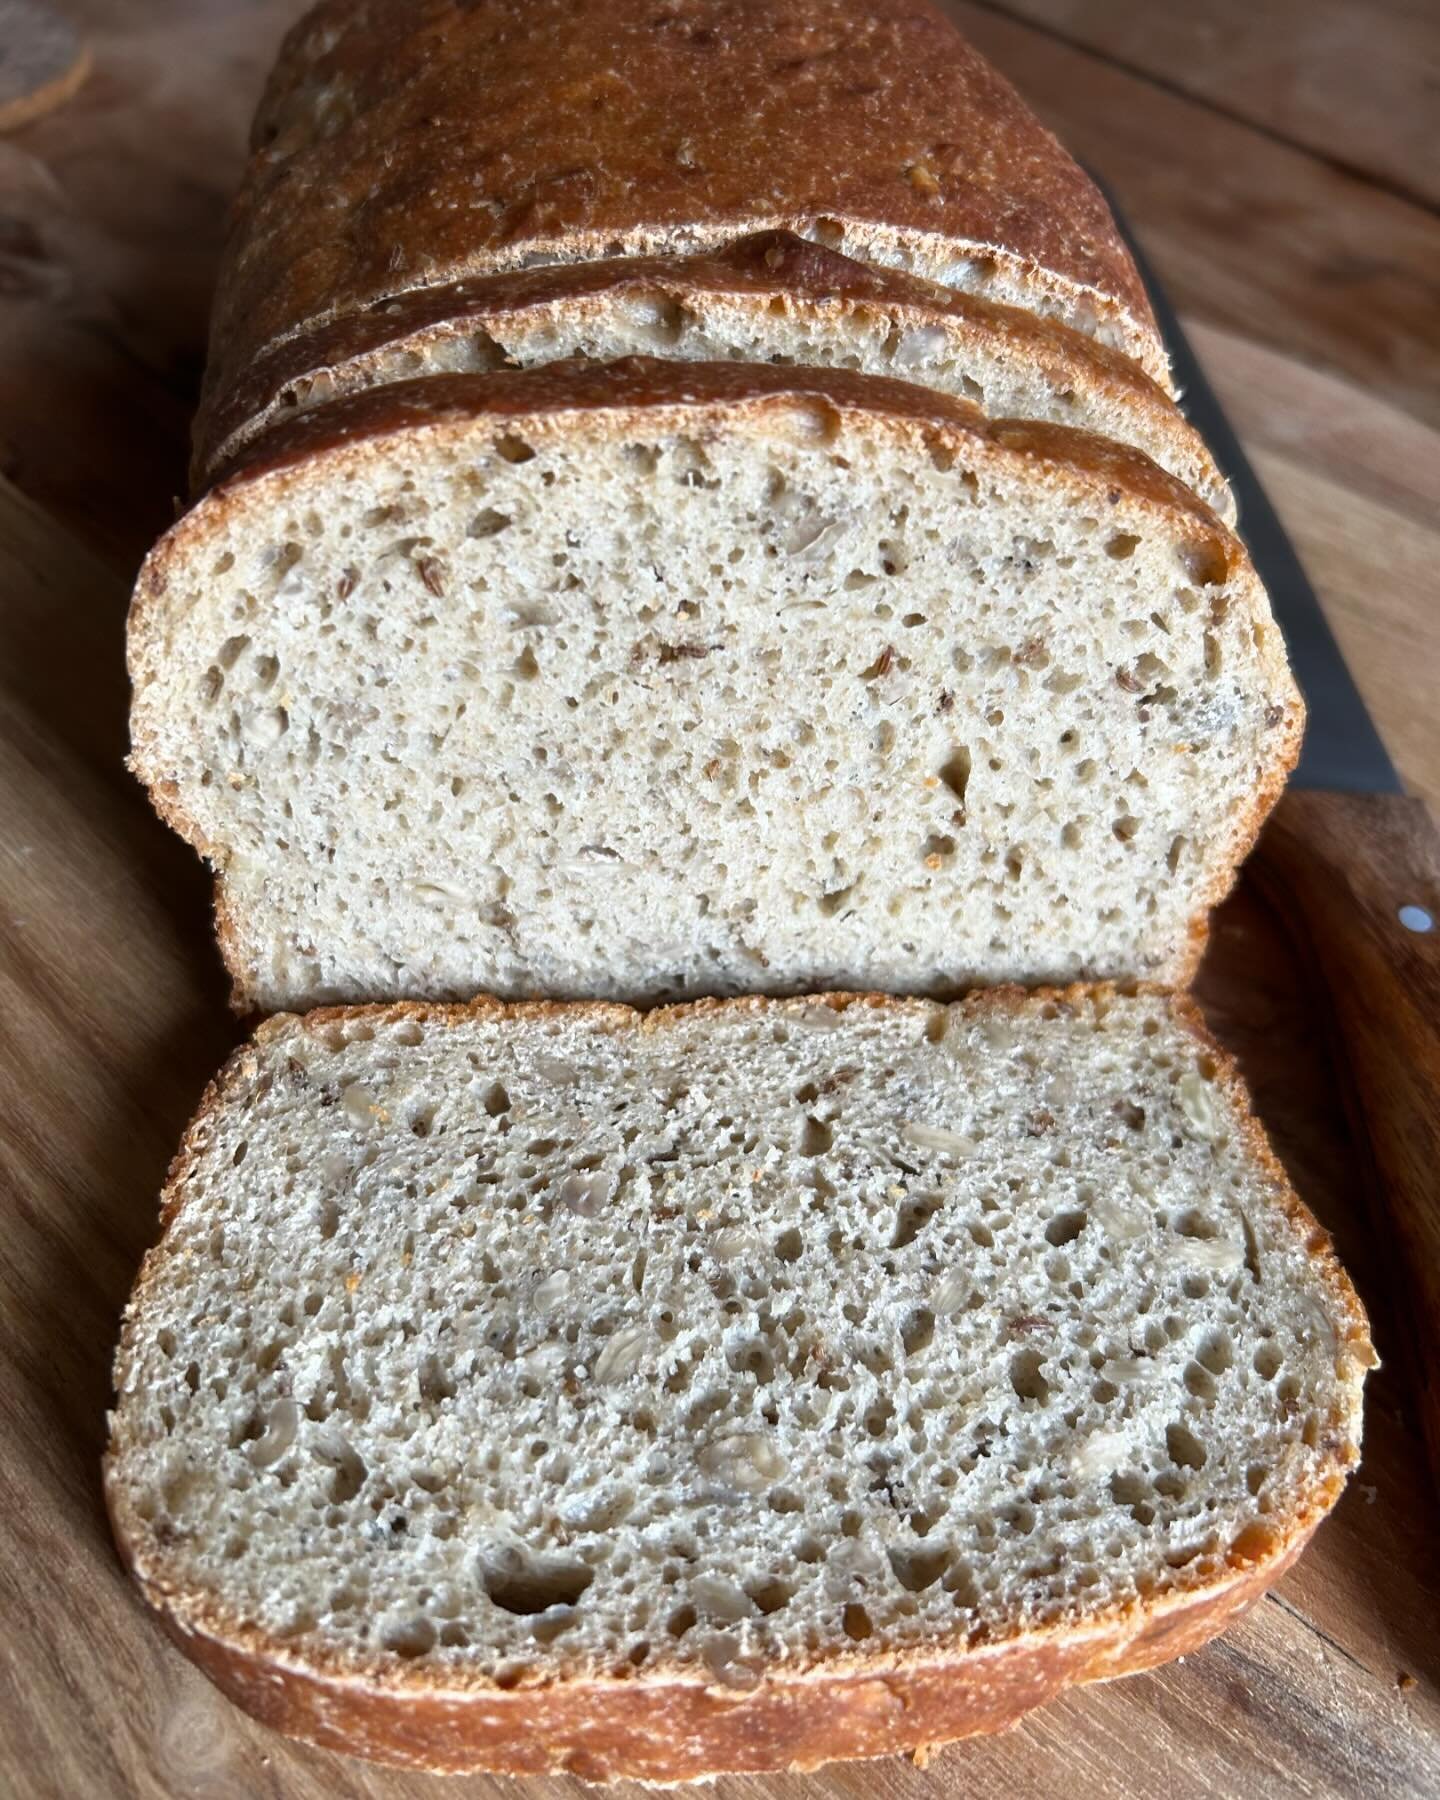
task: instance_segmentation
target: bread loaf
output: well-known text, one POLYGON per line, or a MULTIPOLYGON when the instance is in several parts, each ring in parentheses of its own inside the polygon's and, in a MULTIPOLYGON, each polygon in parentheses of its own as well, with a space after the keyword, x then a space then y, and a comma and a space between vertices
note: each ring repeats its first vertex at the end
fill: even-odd
POLYGON ((970 400, 991 416, 1042 420, 1097 432, 1142 449, 1230 521, 1234 503, 1200 436, 1163 392, 1128 357, 1049 319, 853 259, 780 231, 743 238, 709 256, 618 259, 538 268, 414 290, 377 309, 345 317, 278 343, 237 380, 213 391, 196 425, 195 483, 201 488, 272 424, 337 396, 431 373, 478 372, 582 356, 605 361, 631 355, 841 367, 898 377, 970 400))
POLYGON ((1015 94, 928 0, 607 0, 603 6, 571 0, 322 0, 288 37, 255 120, 252 157, 236 208, 217 293, 208 384, 222 401, 270 345, 338 318, 362 317, 415 290, 540 264, 710 252, 747 233, 781 228, 859 258, 1056 319, 1136 359, 1157 382, 1168 382, 1167 359, 1139 278, 1100 194, 1015 94))
POLYGON ((1062 427, 990 421, 962 401, 847 371, 635 360, 398 383, 300 415, 169 532, 145 563, 131 619, 134 763, 160 808, 215 865, 225 951, 242 1003, 275 1009, 331 1000, 537 995, 633 999, 833 986, 945 992, 995 980, 1187 976, 1202 945, 1206 910, 1223 893, 1296 754, 1302 713, 1266 601, 1241 546, 1190 492, 1135 451, 1062 427))
POLYGON ((142 1588, 186 1649, 228 1694, 271 1725, 321 1744, 406 1765, 669 1781, 883 1754, 1002 1727, 1070 1682, 1121 1675, 1195 1648, 1252 1601, 1300 1550, 1358 1458, 1362 1373, 1374 1360, 1358 1299, 1267 1149, 1236 1076, 1188 1008, 1143 992, 980 995, 952 1008, 868 998, 710 1004, 640 1016, 611 1007, 398 1007, 275 1019, 229 1064, 192 1126, 164 1197, 165 1238, 147 1259, 125 1319, 105 1483, 117 1537, 142 1588))

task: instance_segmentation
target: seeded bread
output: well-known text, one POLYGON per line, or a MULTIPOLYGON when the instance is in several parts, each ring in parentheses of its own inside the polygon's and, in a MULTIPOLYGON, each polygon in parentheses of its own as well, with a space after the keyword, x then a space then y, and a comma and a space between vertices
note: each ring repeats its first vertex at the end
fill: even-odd
POLYGON ((1097 432, 1137 447, 1183 481, 1230 523, 1234 500, 1199 436, 1167 396, 1128 357, 1049 319, 853 259, 783 231, 747 237, 709 256, 619 259, 527 270, 412 291, 375 310, 344 317, 273 346, 237 382, 212 390, 196 426, 195 484, 200 488, 275 422, 342 394, 431 373, 477 372, 583 356, 607 361, 633 354, 706 360, 837 366, 899 377, 970 400, 992 416, 1037 419, 1097 432))
POLYGON ((707 252, 755 230, 784 229, 866 260, 1055 318, 1135 358, 1157 382, 1168 383, 1167 358, 1135 268, 1099 191, 930 0, 607 0, 604 6, 563 0, 324 0, 290 33, 261 103, 217 290, 209 381, 219 396, 243 382, 252 363, 273 343, 336 318, 361 315, 413 290, 540 264, 707 252))
POLYGON ((124 1322, 105 1486, 121 1550, 182 1646, 238 1702, 272 1725, 321 1744, 406 1765, 670 1781, 884 1754, 1002 1727, 1070 1682, 1121 1675, 1195 1648, 1253 1600, 1302 1548, 1358 1459, 1362 1374, 1374 1361, 1363 1313, 1322 1232, 1284 1182, 1234 1072, 1188 1006, 1147 991, 979 995, 951 1008, 872 997, 709 1003, 647 1015, 601 1006, 358 1009, 271 1020, 218 1078, 187 1137, 164 1197, 165 1238, 147 1259, 124 1322))
POLYGON ((163 538, 142 569, 130 626, 134 764, 161 809, 216 867, 225 953, 242 1003, 270 1009, 334 1000, 543 996, 647 1001, 706 993, 851 987, 942 992, 995 981, 1144 976, 1179 984, 1200 954, 1208 908, 1225 890, 1296 755, 1302 712, 1264 595, 1240 544, 1191 493, 1136 451, 1058 426, 989 421, 963 401, 848 371, 636 360, 418 380, 339 399, 284 426, 163 538))

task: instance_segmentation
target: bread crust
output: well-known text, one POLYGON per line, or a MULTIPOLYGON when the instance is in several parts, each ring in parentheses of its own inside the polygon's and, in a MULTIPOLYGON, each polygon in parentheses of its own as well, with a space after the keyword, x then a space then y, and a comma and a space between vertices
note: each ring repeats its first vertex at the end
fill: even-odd
POLYGON ((788 228, 871 260, 939 276, 973 263, 970 280, 1097 327, 1168 385, 1168 362, 1139 277, 1098 189, 931 0, 690 0, 668 5, 612 0, 600 7, 571 0, 323 0, 287 37, 254 121, 251 161, 235 206, 216 299, 210 381, 226 390, 269 343, 411 290, 536 263, 710 250, 748 231, 788 228))
POLYGON ((1013 365, 1028 365, 1053 388, 1111 402, 1132 414, 1147 443, 1166 448, 1165 462, 1232 522, 1234 503, 1200 436, 1155 382, 1132 359, 1056 321, 897 271, 867 264, 782 230, 749 235, 708 255, 609 259, 574 265, 549 265, 413 290, 380 307, 342 317, 274 344, 232 382, 209 390, 195 423, 192 485, 198 493, 295 404, 295 385, 357 367, 377 355, 504 327, 512 319, 557 313, 584 326, 633 300, 659 300, 684 310, 699 311, 711 299, 750 305, 757 315, 777 309, 799 322, 837 321, 869 328, 880 339, 912 331, 941 330, 962 356, 967 342, 984 341, 1013 365))
POLYGON ((755 422, 811 404, 819 437, 833 436, 846 416, 928 429, 935 449, 983 451, 987 446, 1032 458, 1051 481, 1094 481, 1161 508, 1186 523, 1198 549, 1207 549, 1226 569, 1249 560, 1239 540, 1193 490, 1134 447, 1092 432, 1042 421, 990 418, 971 402, 886 376, 815 366, 673 361, 633 355, 603 364, 574 358, 524 369, 458 374, 434 374, 350 394, 283 422, 266 433, 158 542, 146 562, 136 593, 174 546, 249 483, 293 469, 323 455, 368 445, 412 430, 461 426, 485 415, 510 425, 524 418, 538 431, 570 433, 585 419, 601 415, 620 433, 636 427, 643 410, 646 429, 705 431, 707 409, 716 413, 715 426, 742 416, 755 422))
MULTIPOLYGON (((1158 509, 1182 527, 1195 554, 1218 581, 1238 578, 1252 587, 1258 611, 1264 596, 1242 543, 1190 489, 1134 448, 1073 428, 1031 421, 991 420, 966 401, 892 379, 845 370, 751 364, 687 363, 636 357, 605 364, 576 361, 482 374, 432 376, 355 393, 289 420, 257 441, 246 457, 160 539, 140 569, 127 631, 129 668, 137 692, 149 681, 164 635, 162 615, 173 569, 213 523, 247 504, 253 490, 282 494, 323 460, 384 455, 387 443, 404 434, 463 432, 472 428, 573 438, 577 432, 682 431, 698 434, 741 426, 794 430, 797 418, 823 438, 863 425, 912 441, 917 429, 930 455, 960 461, 992 455, 1023 458, 1045 486, 1073 497, 1075 504, 1106 509, 1126 496, 1158 509)), ((1276 695, 1267 759, 1256 768, 1252 798, 1234 823, 1227 849, 1169 965, 1149 972, 1169 986, 1190 980, 1205 948, 1209 909, 1223 899, 1299 757, 1304 708, 1290 675, 1278 631, 1271 627, 1262 654, 1276 695)), ((178 800, 143 725, 135 725, 130 762, 162 818, 205 855, 208 847, 178 800)), ((255 1004, 238 921, 220 900, 221 946, 241 1012, 255 1004)))
MULTIPOLYGON (((859 1646, 768 1676, 746 1691, 648 1668, 624 1678, 597 1671, 546 1679, 541 1673, 507 1688, 474 1671, 429 1671, 412 1663, 345 1661, 316 1648, 280 1643, 204 1594, 179 1588, 165 1571, 163 1554, 129 1506, 118 1473, 124 1446, 113 1438, 104 1463, 107 1504, 120 1555, 177 1643, 223 1692, 266 1725, 315 1744, 391 1764, 440 1772, 569 1773, 597 1782, 631 1779, 668 1784, 735 1772, 811 1769, 827 1761, 871 1758, 1002 1729, 1070 1685, 1138 1672, 1197 1649, 1248 1609, 1294 1561, 1337 1498, 1359 1453, 1361 1371, 1376 1364, 1365 1313, 1324 1232, 1292 1188, 1271 1149, 1232 1058, 1212 1038, 1194 1001, 1149 985, 1076 984, 1060 989, 991 988, 957 1003, 962 1017, 1109 1009, 1123 993, 1159 997, 1215 1064, 1215 1081, 1232 1105, 1243 1142, 1320 1277, 1340 1326, 1336 1355, 1347 1358, 1353 1408, 1322 1428, 1329 1462, 1297 1507, 1255 1546, 1230 1549, 1223 1572, 1205 1579, 1180 1569, 1174 1587, 1086 1620, 1017 1631, 1011 1637, 882 1654, 859 1646)), ((658 1033, 694 1016, 850 1007, 929 1014, 937 1004, 870 993, 703 1001, 645 1012, 607 1002, 500 1002, 484 997, 459 1005, 401 1003, 276 1016, 234 1055, 208 1088, 169 1173, 160 1214, 167 1230, 184 1202, 186 1183, 216 1114, 260 1074, 262 1047, 352 1022, 409 1021, 450 1026, 478 1018, 517 1022, 567 1014, 613 1029, 658 1033)), ((163 1243, 146 1256, 127 1312, 116 1362, 116 1386, 123 1392, 137 1312, 160 1267, 163 1243)))

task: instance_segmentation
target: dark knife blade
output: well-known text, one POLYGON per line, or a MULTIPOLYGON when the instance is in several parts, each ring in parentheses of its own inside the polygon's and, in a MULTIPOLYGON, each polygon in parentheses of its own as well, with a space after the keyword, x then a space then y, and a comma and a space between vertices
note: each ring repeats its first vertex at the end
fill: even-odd
POLYGON ((1311 585, 1188 340, 1171 303, 1107 190, 1112 209, 1142 276, 1171 359, 1182 409, 1203 437, 1236 496, 1240 533, 1249 549, 1287 643, 1292 668, 1307 705, 1308 717, 1300 762, 1291 779, 1293 785, 1345 792, 1402 793, 1402 783, 1350 674, 1311 585))

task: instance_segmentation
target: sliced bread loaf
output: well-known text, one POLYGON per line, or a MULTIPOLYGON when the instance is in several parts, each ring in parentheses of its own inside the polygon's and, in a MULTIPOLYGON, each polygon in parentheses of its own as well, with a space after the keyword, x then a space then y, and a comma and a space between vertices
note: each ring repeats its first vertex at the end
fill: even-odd
POLYGON ((993 417, 1043 420, 1097 432, 1139 448, 1189 486, 1225 519, 1233 519, 1233 500, 1200 437, 1162 390, 1126 356, 1049 319, 856 260, 783 231, 747 237, 709 256, 619 259, 534 269, 412 291, 376 309, 338 319, 275 345, 233 383, 211 389, 196 425, 195 485, 202 486, 276 421, 340 395, 415 376, 535 365, 574 356, 608 360, 635 354, 703 360, 836 366, 895 376, 972 401, 993 417))
POLYGON ((700 993, 851 987, 940 992, 998 980, 1187 975, 1202 947, 1207 909, 1226 889, 1296 754, 1302 714, 1266 600, 1240 544, 1191 493, 1136 451, 1062 427, 989 421, 962 401, 851 372, 638 360, 421 380, 362 393, 299 416, 165 536, 143 567, 131 620, 134 764, 164 812, 217 868, 224 947, 241 1002, 271 1009, 329 1000, 537 995, 651 1000, 700 993))
POLYGON ((1358 1456, 1362 1374, 1374 1361, 1361 1308, 1319 1228, 1285 1184, 1233 1072, 1188 1007, 1147 992, 978 995, 954 1007, 871 998, 705 1004, 648 1015, 598 1006, 359 1009, 271 1020, 208 1093, 164 1194, 165 1238, 147 1260, 125 1319, 105 1483, 117 1538, 142 1588, 190 1655, 241 1705, 292 1735, 398 1764, 670 1781, 876 1755, 999 1728, 1071 1682, 1125 1674, 1195 1648, 1258 1596, 1301 1549, 1358 1456))
POLYGON ((1100 193, 1011 89, 928 0, 607 0, 603 6, 548 0, 324 0, 290 33, 260 106, 217 292, 210 376, 225 391, 272 342, 424 287, 537 264, 708 251, 752 230, 785 229, 873 261, 1056 318, 1132 356, 1163 384, 1168 362, 1139 278, 1100 193))

